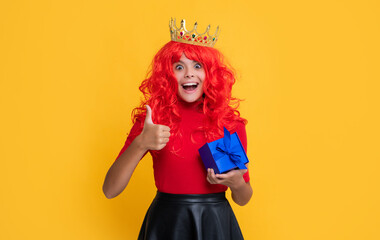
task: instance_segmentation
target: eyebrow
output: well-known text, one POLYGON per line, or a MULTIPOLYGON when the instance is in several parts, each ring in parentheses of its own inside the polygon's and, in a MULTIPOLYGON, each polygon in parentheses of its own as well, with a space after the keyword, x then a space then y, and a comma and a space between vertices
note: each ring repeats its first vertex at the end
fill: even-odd
MULTIPOLYGON (((190 60, 194 63, 201 63, 199 62, 194 60, 190 60)), ((176 63, 180 62, 179 63, 185 64, 184 63, 184 62, 180 60, 176 63)))

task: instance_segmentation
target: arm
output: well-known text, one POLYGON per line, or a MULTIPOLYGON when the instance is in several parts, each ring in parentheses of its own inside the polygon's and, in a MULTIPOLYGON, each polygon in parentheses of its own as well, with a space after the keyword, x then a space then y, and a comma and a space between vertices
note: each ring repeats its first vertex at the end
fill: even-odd
MULTIPOLYGON (((240 181, 240 184, 238 184, 230 186, 231 191, 231 195, 234 202, 241 206, 242 206, 248 203, 250 200, 252 196, 253 191, 249 181, 247 182, 243 181, 240 181)), ((244 174, 246 171, 242 173, 244 174)))
MULTIPOLYGON (((248 170, 232 170, 225 174, 215 174, 213 169, 208 169, 207 180, 212 184, 221 184, 227 186, 231 189, 231 195, 234 202, 241 206, 242 206, 248 203, 252 196, 252 188, 249 181, 248 164, 246 164, 248 170)), ((236 131, 238 134, 245 151, 247 152, 247 139, 245 127, 244 123, 239 123, 236 129, 236 131)))
POLYGON ((157 125, 152 122, 151 111, 150 107, 147 105, 147 112, 143 128, 141 134, 134 139, 125 151, 120 155, 107 172, 103 186, 103 192, 107 198, 113 198, 117 196, 126 188, 133 173, 141 158, 145 155, 148 150, 160 150, 166 146, 170 136, 170 128, 163 125, 157 125))
POLYGON ((138 135, 133 141, 125 151, 113 164, 107 172, 103 186, 103 191, 106 197, 110 199, 115 197, 119 195, 123 191, 127 185, 136 167, 140 160, 145 154, 148 150, 144 146, 141 140, 141 135, 138 135))

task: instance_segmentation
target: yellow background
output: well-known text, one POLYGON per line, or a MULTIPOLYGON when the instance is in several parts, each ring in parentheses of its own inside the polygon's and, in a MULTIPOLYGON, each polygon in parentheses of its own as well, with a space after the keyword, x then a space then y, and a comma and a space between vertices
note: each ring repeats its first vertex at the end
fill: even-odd
POLYGON ((1 1, 0 6, 0 28, 1 172, 0 239, 136 239, 145 212, 155 193, 151 159, 148 155, 137 168, 128 187, 115 199, 106 199, 102 192, 103 178, 122 147, 131 125, 130 113, 140 100, 139 84, 143 80, 153 55, 170 39, 168 25, 170 17, 185 18, 190 27, 196 20, 202 30, 210 23, 212 32, 218 24, 221 28, 220 40, 214 46, 223 52, 238 72, 238 81, 233 91, 235 96, 245 99, 241 106, 241 114, 249 120, 247 127, 251 182, 254 193, 249 205, 240 207, 231 202, 247 240, 311 240, 328 239, 341 240, 360 239, 371 240, 380 239, 379 174, 379 79, 380 5, 377 0, 267 1, 88 1, 1 1))

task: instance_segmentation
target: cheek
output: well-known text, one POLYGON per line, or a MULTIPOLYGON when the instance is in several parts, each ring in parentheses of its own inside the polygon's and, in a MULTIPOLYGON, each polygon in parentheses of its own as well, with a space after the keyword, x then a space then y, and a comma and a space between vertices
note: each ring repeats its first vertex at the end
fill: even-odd
POLYGON ((179 74, 175 72, 174 71, 174 76, 177 81, 178 83, 179 81, 179 74))
POLYGON ((203 72, 201 75, 201 78, 203 82, 204 82, 204 81, 206 77, 206 75, 204 71, 203 72))

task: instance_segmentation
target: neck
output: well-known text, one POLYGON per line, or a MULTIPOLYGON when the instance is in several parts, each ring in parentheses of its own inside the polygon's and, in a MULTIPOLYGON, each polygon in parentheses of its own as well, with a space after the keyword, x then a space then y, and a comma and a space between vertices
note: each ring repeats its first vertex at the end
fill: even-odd
POLYGON ((201 108, 202 104, 203 101, 199 100, 199 101, 192 102, 188 102, 181 100, 183 99, 178 99, 179 104, 183 107, 186 108, 201 108))

